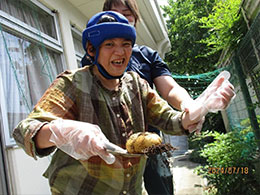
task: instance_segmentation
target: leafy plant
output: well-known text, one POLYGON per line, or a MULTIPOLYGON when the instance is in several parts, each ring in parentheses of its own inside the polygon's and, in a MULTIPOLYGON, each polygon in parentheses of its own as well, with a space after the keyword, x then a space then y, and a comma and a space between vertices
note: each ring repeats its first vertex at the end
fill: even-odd
POLYGON ((207 28, 210 35, 201 40, 201 43, 207 44, 211 51, 206 55, 211 55, 217 52, 224 50, 228 50, 232 52, 235 47, 237 47, 240 40, 245 34, 247 30, 245 23, 242 16, 239 11, 241 2, 241 0, 217 0, 212 12, 208 16, 201 18, 200 22, 202 23, 202 28, 207 28))
POLYGON ((192 151, 190 155, 190 160, 193 162, 199 163, 205 165, 206 163, 206 158, 205 158, 200 155, 201 149, 202 151, 205 145, 213 142, 214 140, 214 138, 210 132, 211 131, 202 131, 200 135, 194 134, 193 135, 189 137, 189 149, 192 149, 192 151))
POLYGON ((206 163, 206 159, 200 155, 201 150, 203 149, 205 145, 213 142, 214 140, 214 136, 213 136, 211 131, 208 130, 217 129, 218 132, 226 132, 223 120, 220 112, 217 113, 208 113, 206 116, 205 122, 204 122, 202 130, 200 135, 194 134, 189 137, 189 148, 192 149, 190 156, 191 161, 202 164, 204 164, 206 163))
POLYGON ((200 153, 201 156, 206 159, 206 165, 201 166, 196 169, 197 173, 208 179, 209 189, 214 189, 216 194, 224 195, 238 194, 249 195, 258 194, 260 185, 257 180, 257 174, 256 165, 259 161, 259 152, 257 149, 256 141, 253 133, 250 128, 241 130, 235 130, 226 134, 217 132, 208 132, 207 136, 213 136, 215 141, 204 146, 200 153))
POLYGON ((203 73, 215 70, 214 66, 219 59, 220 53, 212 55, 209 59, 203 55, 209 52, 206 44, 199 41, 208 35, 208 29, 199 27, 202 25, 200 21, 201 18, 208 16, 212 9, 215 4, 215 0, 168 0, 168 6, 164 6, 163 9, 165 13, 168 17, 167 21, 168 33, 171 43, 171 51, 166 54, 165 60, 169 66, 172 72, 177 73, 183 75, 187 73, 192 74, 196 74, 203 73))
POLYGON ((198 74, 212 71, 216 69, 218 64, 219 59, 223 51, 230 51, 230 53, 236 48, 238 47, 240 41, 247 31, 247 28, 241 13, 239 11, 241 0, 168 0, 168 5, 162 7, 167 17, 168 34, 171 42, 171 51, 166 54, 165 60, 169 66, 172 72, 183 75, 187 73, 192 74, 198 74))

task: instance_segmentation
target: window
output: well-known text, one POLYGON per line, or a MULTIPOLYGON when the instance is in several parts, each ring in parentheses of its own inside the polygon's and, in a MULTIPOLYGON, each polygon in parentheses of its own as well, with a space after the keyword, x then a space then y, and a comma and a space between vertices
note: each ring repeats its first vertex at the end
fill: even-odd
POLYGON ((13 129, 17 124, 21 120, 27 116, 39 99, 58 73, 63 72, 62 47, 60 41, 57 23, 56 15, 48 9, 36 1, 22 0, 0 0, 0 47, 0 108, 4 134, 4 138, 6 146, 10 146, 15 144, 12 134, 13 129))
POLYGON ((32 3, 28 0, 1 0, 0 5, 0 9, 11 16, 18 20, 23 22, 28 25, 36 29, 38 29, 42 32, 50 36, 55 39, 57 39, 57 35, 55 31, 56 29, 55 24, 51 15, 50 15, 46 12, 32 3))
POLYGON ((74 47, 77 61, 78 67, 81 67, 81 60, 85 53, 85 50, 83 49, 82 42, 82 37, 81 39, 82 34, 79 30, 72 26, 72 32, 74 47))

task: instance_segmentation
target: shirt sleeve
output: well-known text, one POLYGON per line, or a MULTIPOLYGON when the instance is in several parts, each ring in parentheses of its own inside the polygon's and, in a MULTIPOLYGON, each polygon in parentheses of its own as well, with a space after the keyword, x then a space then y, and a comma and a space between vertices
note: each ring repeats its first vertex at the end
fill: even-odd
POLYGON ((40 157, 48 155, 56 148, 51 148, 37 151, 34 141, 34 137, 41 128, 43 126, 49 122, 58 118, 71 119, 75 119, 76 115, 75 104, 73 100, 73 95, 72 97, 74 87, 72 85, 71 81, 65 76, 67 73, 63 75, 58 76, 56 80, 52 84, 46 91, 27 118, 21 121, 13 131, 13 136, 16 141, 18 145, 22 147, 28 155, 34 157, 36 160, 36 156, 40 156, 40 157))
POLYGON ((146 46, 142 46, 141 45, 140 50, 147 59, 149 60, 150 64, 151 72, 151 76, 153 80, 157 77, 162 76, 172 76, 172 75, 167 64, 165 63, 159 55, 158 52, 146 46))
POLYGON ((146 108, 147 118, 148 124, 153 126, 157 128, 167 134, 176 135, 184 135, 186 134, 182 127, 180 123, 180 118, 182 114, 182 112, 177 111, 172 108, 168 103, 159 96, 157 92, 150 87, 148 83, 141 79, 141 85, 143 98, 147 99, 146 100, 146 108))

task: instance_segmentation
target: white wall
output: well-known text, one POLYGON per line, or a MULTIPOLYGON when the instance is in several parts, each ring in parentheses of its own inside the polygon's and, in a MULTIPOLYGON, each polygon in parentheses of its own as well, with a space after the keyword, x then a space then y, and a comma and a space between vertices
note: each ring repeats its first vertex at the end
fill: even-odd
POLYGON ((16 147, 11 150, 9 150, 7 156, 10 163, 9 166, 10 172, 10 176, 12 187, 12 194, 18 195, 46 195, 51 194, 50 191, 48 184, 48 180, 44 177, 42 175, 47 168, 50 161, 50 157, 43 158, 36 160, 35 160, 31 157, 25 154, 25 152, 21 149, 17 147, 16 147))

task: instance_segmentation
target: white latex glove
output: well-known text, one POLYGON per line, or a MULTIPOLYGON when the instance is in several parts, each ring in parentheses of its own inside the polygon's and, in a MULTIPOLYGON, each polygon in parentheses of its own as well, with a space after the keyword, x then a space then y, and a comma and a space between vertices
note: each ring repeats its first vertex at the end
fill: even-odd
POLYGON ((205 121, 205 116, 204 116, 199 120, 200 121, 196 123, 188 126, 188 129, 187 129, 189 132, 190 133, 196 132, 198 135, 200 133, 203 126, 203 124, 205 121))
POLYGON ((195 101, 195 104, 192 104, 189 110, 190 119, 193 120, 199 117, 201 119, 209 112, 217 112, 217 111, 226 109, 231 101, 231 100, 235 98, 235 94, 233 85, 227 80, 230 78, 230 73, 227 71, 222 71, 217 77, 195 101))
POLYGON ((50 130, 52 134, 49 141, 54 143, 57 147, 69 155, 78 160, 86 160, 93 156, 98 156, 102 158, 107 164, 113 164, 115 161, 115 156, 107 152, 104 148, 104 143, 109 143, 108 139, 104 135, 99 127, 99 126, 84 122, 69 120, 58 119, 54 120, 50 123, 50 130))

